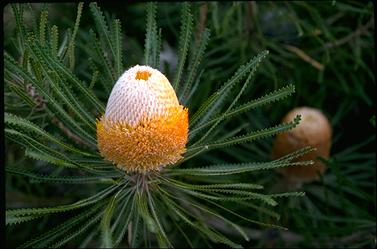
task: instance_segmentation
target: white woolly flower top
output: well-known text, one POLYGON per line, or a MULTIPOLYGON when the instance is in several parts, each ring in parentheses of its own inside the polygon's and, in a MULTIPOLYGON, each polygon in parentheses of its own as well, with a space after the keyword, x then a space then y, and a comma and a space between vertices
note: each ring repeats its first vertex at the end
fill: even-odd
POLYGON ((173 88, 166 77, 159 71, 148 66, 135 65, 123 73, 123 74, 118 80, 113 88, 108 101, 105 114, 105 117, 115 122, 124 122, 132 126, 136 125, 142 120, 149 120, 153 118, 164 116, 171 107, 179 106, 179 103, 173 88))

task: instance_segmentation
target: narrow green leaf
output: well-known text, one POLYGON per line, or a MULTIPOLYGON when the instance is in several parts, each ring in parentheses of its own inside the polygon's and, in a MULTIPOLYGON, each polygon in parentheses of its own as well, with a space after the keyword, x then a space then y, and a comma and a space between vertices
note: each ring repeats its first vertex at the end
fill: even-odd
POLYGON ((6 210, 6 219, 14 217, 28 216, 33 215, 43 215, 53 213, 65 212, 71 210, 84 207, 94 203, 96 203, 100 200, 104 198, 112 192, 118 187, 117 185, 113 185, 109 187, 88 198, 84 199, 81 200, 72 204, 65 205, 53 207, 33 208, 26 208, 6 210))
MULTIPOLYGON (((208 200, 208 202, 219 208, 224 210, 242 219, 251 223, 257 224, 264 227, 277 228, 277 229, 288 230, 287 228, 278 225, 266 223, 250 219, 243 216, 229 209, 224 207, 224 205, 221 205, 215 202, 208 200)), ((242 203, 241 201, 240 203, 242 203)))
POLYGON ((272 217, 278 220, 280 220, 280 215, 277 213, 259 205, 256 205, 250 202, 242 201, 239 202, 239 203, 247 207, 255 209, 258 212, 262 214, 262 213, 272 217))
POLYGON ((121 25, 120 20, 116 19, 115 21, 114 19, 114 26, 113 31, 114 35, 113 39, 115 54, 115 60, 116 76, 117 78, 120 77, 123 72, 122 57, 122 40, 121 25))
POLYGON ((74 168, 80 166, 74 162, 69 158, 65 155, 43 144, 31 137, 27 135, 11 129, 4 129, 6 136, 16 142, 22 145, 26 148, 25 155, 30 157, 34 159, 45 161, 59 166, 70 167, 74 168))
POLYGON ((205 49, 207 45, 210 35, 210 31, 206 28, 201 35, 200 42, 199 40, 198 46, 195 51, 191 61, 190 62, 188 69, 187 77, 184 86, 183 90, 180 91, 180 97, 179 95, 180 102, 184 102, 188 99, 192 84, 197 75, 197 71, 203 57, 205 49))
MULTIPOLYGON (((39 45, 37 40, 33 39, 31 36, 27 45, 30 50, 35 53, 35 59, 36 57, 35 63, 42 63, 49 66, 49 67, 64 79, 70 80, 73 84, 88 100, 92 102, 93 105, 102 106, 102 105, 97 98, 93 93, 88 91, 84 85, 77 79, 75 75, 58 60, 49 54, 48 50, 44 49, 39 45)), ((47 71, 45 75, 48 75, 47 71)), ((42 66, 42 70, 44 69, 42 66)))
POLYGON ((83 108, 81 103, 78 102, 78 98, 74 96, 73 92, 70 89, 69 85, 63 83, 63 79, 59 77, 59 75, 54 71, 48 72, 47 68, 48 66, 48 61, 41 62, 40 58, 42 57, 43 50, 35 42, 28 47, 33 57, 33 63, 36 63, 42 70, 45 79, 49 82, 51 89, 59 97, 58 101, 60 100, 68 106, 72 112, 74 112, 79 119, 95 132, 95 124, 93 115, 91 114, 83 108))
POLYGON ((296 197, 300 197, 305 196, 305 192, 288 192, 284 193, 274 194, 267 195, 273 198, 288 197, 292 197, 292 196, 296 197))
POLYGON ((95 155, 80 150, 68 144, 64 143, 59 140, 54 136, 48 133, 44 130, 31 122, 27 120, 12 114, 5 112, 4 115, 4 123, 12 126, 17 127, 24 131, 28 133, 32 133, 39 136, 44 139, 45 139, 46 143, 48 141, 55 143, 63 148, 78 154, 89 157, 95 157, 95 155))
POLYGON ((102 47, 94 32, 89 31, 92 40, 92 44, 94 47, 96 54, 100 59, 100 63, 102 68, 104 68, 104 72, 105 72, 107 77, 106 82, 104 82, 105 87, 107 90, 111 90, 111 88, 115 82, 116 78, 115 73, 112 67, 108 57, 102 47))
POLYGON ((210 189, 208 190, 213 190, 220 189, 218 190, 225 189, 262 189, 263 187, 262 185, 246 183, 233 183, 217 184, 195 185, 186 183, 174 179, 162 178, 168 181, 177 183, 181 185, 190 189, 203 190, 210 189))
POLYGON ((54 24, 51 28, 50 33, 50 42, 51 54, 56 57, 58 54, 58 36, 59 38, 58 27, 55 25, 54 24))
POLYGON ((235 174, 254 171, 261 170, 265 170, 277 168, 282 167, 286 167, 291 165, 302 166, 308 165, 312 165, 314 163, 311 161, 298 162, 290 163, 292 162, 287 162, 271 161, 273 162, 257 163, 251 163, 233 164, 229 164, 215 165, 206 167, 198 168, 192 168, 182 169, 174 168, 166 169, 167 172, 173 175, 177 174, 178 175, 194 175, 201 176, 218 175, 222 175, 235 174))
POLYGON ((42 248, 53 242, 56 238, 58 238, 63 235, 72 228, 84 221, 90 218, 100 207, 104 205, 104 202, 101 202, 94 206, 95 207, 90 208, 71 218, 58 225, 46 232, 28 241, 20 246, 20 248, 42 248))
POLYGON ((149 207, 151 210, 153 217, 158 229, 156 234, 157 236, 160 247, 172 247, 172 245, 167 236, 159 220, 159 216, 157 214, 158 211, 152 196, 148 189, 147 191, 147 196, 149 207))
POLYGON ((21 54, 23 53, 24 47, 24 43, 26 39, 26 29, 24 25, 23 14, 23 4, 19 4, 11 4, 12 9, 15 17, 17 30, 19 39, 20 39, 20 44, 21 54))
POLYGON ((98 78, 99 72, 98 70, 94 71, 93 73, 91 82, 89 86, 89 89, 92 90, 98 78))
POLYGON ((184 209, 168 198, 164 195, 162 193, 161 197, 165 200, 165 202, 169 204, 165 206, 176 214, 184 221, 195 229, 201 232, 206 235, 210 239, 215 242, 219 242, 227 245, 233 248, 240 248, 241 246, 231 241, 224 236, 216 232, 215 232, 208 227, 203 227, 201 224, 192 222, 186 214, 189 214, 184 209))
POLYGON ((293 122, 282 124, 280 124, 276 126, 264 129, 253 132, 251 132, 245 135, 234 137, 222 140, 218 140, 204 145, 200 145, 191 147, 188 148, 187 152, 190 152, 194 150, 199 150, 203 148, 208 149, 206 150, 217 148, 229 146, 241 143, 248 142, 258 139, 274 135, 285 131, 293 128, 297 125, 299 124, 300 119, 300 115, 297 115, 294 120, 293 122))
POLYGON ((116 59, 116 53, 112 42, 111 41, 110 37, 109 30, 102 12, 101 11, 97 4, 98 3, 93 2, 89 4, 90 9, 92 13, 93 19, 94 19, 97 31, 102 39, 103 38, 107 47, 109 48, 114 59, 115 57, 116 59))
POLYGON ((39 34, 40 42, 43 46, 45 44, 46 28, 47 19, 48 15, 48 11, 46 10, 41 12, 39 28, 39 34))
POLYGON ((134 216, 132 217, 133 219, 131 223, 131 229, 129 229, 129 233, 131 234, 130 238, 131 238, 129 245, 130 248, 136 248, 137 246, 141 235, 140 234, 140 224, 142 221, 142 220, 138 212, 135 212, 134 216))
POLYGON ((157 36, 157 26, 155 18, 156 15, 157 5, 155 2, 149 2, 147 5, 147 10, 146 31, 146 35, 145 42, 144 55, 145 65, 148 65, 154 68, 156 67, 156 63, 155 61, 156 55, 157 49, 156 51, 158 37, 157 36))
POLYGON ((241 200, 258 199, 272 206, 278 205, 277 204, 272 198, 262 194, 249 192, 245 191, 229 190, 207 189, 203 189, 203 191, 210 192, 214 191, 215 192, 222 192, 230 194, 236 194, 234 193, 240 194, 241 192, 243 196, 234 196, 236 195, 230 196, 228 195, 224 196, 222 195, 204 194, 201 192, 196 191, 183 188, 180 186, 181 191, 185 192, 193 196, 204 199, 208 200, 221 201, 225 201, 227 202, 232 201, 236 202, 241 200))
MULTIPOLYGON (((111 232, 114 233, 114 232, 118 227, 118 226, 120 223, 122 227, 124 226, 125 222, 121 222, 125 216, 125 215, 129 213, 124 210, 132 211, 129 209, 128 209, 130 205, 131 205, 135 202, 133 202, 130 204, 131 197, 134 197, 133 193, 135 192, 131 189, 128 189, 123 191, 122 196, 123 197, 119 198, 119 201, 123 201, 122 205, 118 207, 120 209, 119 214, 121 215, 118 215, 111 228, 111 232), (125 198, 124 202, 123 199, 123 198, 125 198)), ((115 246, 115 243, 114 244, 115 246)))
POLYGON ((6 85, 8 86, 11 91, 19 97, 26 103, 31 107, 34 108, 36 105, 35 101, 31 98, 29 94, 24 90, 26 89, 19 84, 14 83, 8 79, 6 75, 4 79, 6 85))
POLYGON ((149 231, 153 233, 156 233, 157 227, 156 229, 156 225, 153 219, 149 213, 147 206, 146 196, 140 195, 142 194, 137 193, 136 204, 137 204, 138 212, 141 216, 146 224, 149 231))
POLYGON ((190 247, 191 248, 195 248, 192 243, 191 240, 190 238, 189 240, 189 236, 183 231, 178 222, 176 222, 174 218, 172 218, 173 224, 174 222, 175 228, 176 226, 185 239, 187 243, 190 247))
POLYGON ((67 30, 64 35, 62 42, 58 50, 58 58, 62 60, 63 61, 66 56, 68 48, 68 46, 71 34, 70 33, 70 29, 67 29, 67 30))
POLYGON ((115 207, 115 203, 116 199, 115 196, 111 198, 104 212, 101 223, 101 234, 102 246, 100 247, 108 248, 112 248, 113 246, 112 235, 110 227, 110 224, 113 213, 115 207))
POLYGON ((15 167, 6 167, 5 170, 8 173, 16 174, 29 177, 31 179, 32 179, 37 182, 54 182, 58 183, 75 184, 86 184, 89 182, 97 182, 109 181, 109 183, 114 183, 114 181, 110 178, 114 177, 118 177, 121 176, 117 173, 112 174, 114 175, 96 176, 51 176, 47 175, 39 174, 35 172, 21 168, 15 167))
POLYGON ((261 62, 263 58, 267 57, 268 51, 263 51, 253 58, 247 63, 239 68, 235 74, 217 91, 212 95, 199 107, 198 111, 194 114, 190 120, 190 129, 195 129, 195 125, 199 125, 205 122, 209 118, 210 118, 214 111, 219 109, 232 88, 236 84, 249 72, 261 62))
POLYGON ((159 28, 157 36, 157 40, 155 50, 156 50, 155 57, 155 68, 157 68, 157 70, 160 66, 160 57, 162 42, 162 30, 163 29, 159 28))
POLYGON ((78 247, 79 248, 89 248, 88 244, 92 242, 96 239, 93 239, 98 234, 100 229, 98 228, 100 227, 97 227, 93 229, 92 230, 89 234, 86 235, 85 239, 82 240, 78 247))
MULTIPOLYGON (((252 76, 256 70, 257 68, 258 67, 254 67, 249 75, 241 89, 237 95, 224 113, 228 113, 238 100, 242 94, 248 86, 252 76)), ((225 117, 223 115, 222 118, 218 119, 206 132, 200 139, 193 144, 193 145, 198 144, 200 144, 216 127, 225 117)))
POLYGON ((71 118, 68 114, 55 99, 50 96, 50 95, 39 83, 36 79, 23 69, 17 65, 15 61, 9 57, 5 56, 4 58, 5 64, 5 71, 15 72, 16 73, 25 79, 29 81, 36 87, 38 91, 44 98, 49 105, 55 112, 59 114, 59 118, 63 120, 65 124, 68 124, 76 129, 72 130, 80 137, 90 144, 96 147, 96 141, 79 126, 76 121, 71 118), (87 135, 84 137, 85 133, 87 135))
POLYGON ((30 221, 37 218, 38 218, 42 217, 37 215, 33 216, 19 217, 11 216, 11 215, 7 217, 6 221, 6 225, 12 225, 19 224, 25 222, 30 221))
POLYGON ((172 85, 176 92, 177 91, 178 91, 186 59, 191 40, 192 25, 193 19, 191 12, 191 7, 189 2, 184 2, 181 11, 181 28, 179 36, 179 42, 178 49, 179 47, 178 56, 178 63, 175 76, 172 85))
POLYGON ((74 51, 75 47, 75 41, 78 29, 80 22, 83 7, 83 3, 81 2, 78 4, 77 15, 73 31, 70 41, 68 45, 68 52, 69 62, 71 71, 73 71, 75 62, 75 55, 74 51))
POLYGON ((76 237, 87 230, 92 226, 99 221, 103 214, 103 211, 100 211, 100 212, 89 219, 87 219, 85 223, 78 229, 67 236, 65 236, 65 238, 59 241, 53 245, 51 247, 55 248, 60 247, 76 237))
POLYGON ((305 154, 312 151, 314 151, 317 149, 314 147, 306 146, 302 148, 284 156, 276 160, 278 162, 283 161, 288 162, 305 154))
POLYGON ((195 82, 187 97, 187 98, 182 101, 185 105, 187 104, 188 100, 190 100, 192 96, 193 96, 196 91, 197 87, 198 88, 200 80, 201 80, 201 77, 205 70, 203 69, 202 69, 196 78, 195 82))
POLYGON ((246 241, 249 241, 249 237, 247 235, 240 226, 239 226, 233 222, 228 219, 227 219, 213 210, 209 208, 204 206, 204 205, 195 204, 191 202, 190 201, 190 205, 191 205, 200 209, 216 217, 221 220, 222 220, 226 223, 232 226, 235 230, 241 234, 246 241))
POLYGON ((134 196, 133 201, 131 201, 130 205, 128 205, 130 198, 131 200, 131 195, 128 196, 128 197, 124 203, 119 216, 117 220, 115 221, 113 225, 112 230, 114 234, 114 247, 117 247, 123 239, 124 236, 132 219, 133 216, 134 218, 134 209, 136 205, 135 203, 136 203, 135 199, 136 195, 134 193, 133 198, 134 196), (115 230, 116 227, 120 227, 120 231, 115 230), (116 225, 119 224, 121 225, 116 225))
POLYGON ((227 119, 243 112, 249 111, 251 109, 280 100, 285 98, 289 96, 295 92, 295 88, 294 85, 290 84, 290 85, 284 87, 277 90, 257 99, 251 101, 240 106, 234 108, 228 112, 220 115, 198 126, 191 130, 190 131, 190 136, 192 136, 200 130, 214 123, 220 119, 227 119))
POLYGON ((89 91, 85 85, 61 62, 55 58, 50 55, 47 51, 43 51, 41 54, 43 59, 48 65, 59 73, 59 75, 73 83, 73 86, 77 88, 83 96, 87 99, 97 108, 99 112, 104 112, 104 107, 103 105, 93 93, 89 91))

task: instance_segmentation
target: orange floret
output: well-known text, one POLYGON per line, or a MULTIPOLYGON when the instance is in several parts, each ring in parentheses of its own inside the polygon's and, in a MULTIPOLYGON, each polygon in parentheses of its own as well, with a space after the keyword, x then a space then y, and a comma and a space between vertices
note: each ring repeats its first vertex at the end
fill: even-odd
POLYGON ((98 145, 101 155, 117 164, 118 167, 126 171, 131 171, 146 172, 152 170, 158 170, 163 166, 169 164, 173 164, 182 158, 182 154, 184 153, 188 135, 188 110, 180 105, 174 108, 170 108, 168 115, 148 120, 144 120, 134 127, 121 122, 113 122, 103 116, 97 122, 97 139, 98 145))

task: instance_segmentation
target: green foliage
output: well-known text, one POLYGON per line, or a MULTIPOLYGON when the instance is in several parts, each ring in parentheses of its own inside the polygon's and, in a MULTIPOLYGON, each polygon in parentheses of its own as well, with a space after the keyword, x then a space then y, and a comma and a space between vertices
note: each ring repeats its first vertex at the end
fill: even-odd
MULTIPOLYGON (((36 247, 199 247, 208 246, 251 247, 266 247, 264 231, 277 231, 284 236, 288 228, 301 236, 298 245, 311 246, 337 246, 329 238, 352 233, 358 228, 362 233, 357 241, 361 246, 369 246, 376 224, 369 209, 376 206, 371 190, 375 154, 361 149, 375 141, 375 136, 342 150, 336 149, 330 159, 322 159, 328 165, 330 173, 323 176, 319 183, 305 185, 299 190, 271 191, 271 185, 278 180, 272 169, 294 166, 307 167, 313 161, 296 161, 314 148, 306 147, 278 159, 270 160, 271 137, 299 125, 300 115, 288 123, 278 124, 285 108, 296 105, 302 99, 319 108, 325 102, 326 91, 335 91, 334 95, 347 93, 371 106, 373 101, 357 78, 349 77, 352 83, 348 85, 342 72, 337 70, 333 64, 339 62, 340 67, 346 65, 326 47, 326 41, 331 41, 332 46, 339 46, 327 20, 323 20, 319 11, 305 3, 287 4, 289 20, 294 20, 294 28, 300 35, 310 40, 310 55, 322 56, 326 70, 313 73, 300 63, 292 64, 297 58, 286 47, 275 44, 279 37, 265 38, 269 27, 261 20, 251 16, 255 31, 255 38, 250 46, 243 18, 249 18, 245 12, 247 3, 225 3, 224 7, 217 3, 184 3, 171 5, 152 3, 131 5, 138 18, 127 19, 127 25, 122 24, 122 15, 106 15, 106 6, 90 3, 87 10, 82 2, 77 5, 76 19, 68 20, 69 27, 62 22, 53 23, 47 4, 36 15, 34 28, 27 27, 25 18, 26 4, 11 4, 16 33, 7 36, 4 57, 5 102, 5 124, 6 146, 20 154, 20 158, 10 152, 5 166, 7 189, 25 192, 33 198, 39 195, 56 196, 63 201, 53 205, 40 201, 36 207, 25 203, 6 209, 7 236, 13 240, 11 245, 25 248, 36 247), (177 33, 177 65, 172 77, 168 77, 181 103, 189 107, 189 139, 183 159, 156 172, 141 174, 123 172, 99 155, 96 143, 96 120, 105 110, 106 101, 114 84, 135 55, 138 62, 159 69, 162 43, 167 41, 170 33, 177 33), (145 28, 145 35, 134 45, 131 37, 123 37, 136 26, 145 28), (330 86, 330 90, 325 89, 324 78, 329 72, 339 80, 341 87, 330 86), (317 79, 316 91, 303 87, 304 80, 317 79), (313 23, 299 17, 297 9, 308 13, 313 23), (308 35, 315 27, 320 28, 324 36, 308 35), (202 6, 210 6, 206 21, 202 15, 202 6), (314 50, 322 43, 326 49, 323 55, 314 50), (137 52, 141 50, 142 38, 144 42, 144 55, 137 52), (176 13, 167 19, 161 13, 176 13), (297 90, 298 96, 288 99, 297 90), (146 18, 140 14, 145 8, 146 18), (315 232, 308 231, 308 227, 313 227, 315 232)), ((356 108, 356 102, 348 96, 332 119, 333 126, 341 124, 347 112, 356 108)), ((336 3, 336 8, 368 17, 369 9, 351 3, 336 3)), ((374 79, 364 61, 356 58, 355 72, 364 72, 360 78, 374 79)), ((361 54, 363 45, 358 44, 352 54, 361 54)), ((338 144, 340 135, 335 134, 333 148, 338 144)), ((261 9, 266 10, 265 3, 261 3, 261 9)), ((275 3, 266 3, 275 8, 275 3)))
POLYGON ((176 74, 174 80, 172 84, 174 89, 177 91, 179 87, 179 84, 181 80, 181 76, 183 71, 187 55, 190 44, 191 39, 190 39, 192 28, 192 15, 190 11, 190 3, 188 2, 184 2, 183 4, 181 18, 181 27, 179 43, 178 64, 176 74))
POLYGON ((156 3, 152 2, 148 4, 147 9, 147 25, 146 29, 145 48, 145 56, 144 61, 145 59, 145 65, 148 65, 154 68, 157 66, 157 62, 158 60, 157 56, 160 54, 157 52, 160 47, 158 44, 159 39, 158 37, 157 30, 157 26, 155 18, 157 8, 156 3))

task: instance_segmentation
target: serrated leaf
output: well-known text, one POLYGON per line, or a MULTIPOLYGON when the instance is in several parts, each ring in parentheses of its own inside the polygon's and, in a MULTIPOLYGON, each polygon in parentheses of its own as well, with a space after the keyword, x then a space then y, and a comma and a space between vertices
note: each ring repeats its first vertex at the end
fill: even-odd
POLYGON ((38 248, 45 247, 49 244, 54 242, 53 241, 63 235, 72 228, 76 226, 82 221, 84 221, 91 217, 100 207, 104 205, 104 203, 99 203, 93 207, 88 209, 73 217, 56 226, 48 231, 28 241, 20 246, 20 248, 31 248, 33 247, 38 248))
POLYGON ((190 131, 190 136, 192 136, 200 130, 214 123, 220 119, 228 119, 243 112, 245 112, 260 106, 267 104, 283 99, 288 96, 295 92, 295 87, 291 84, 287 86, 279 89, 266 95, 234 108, 228 112, 224 114, 219 115, 216 117, 202 124, 191 130, 190 131))
POLYGON ((142 194, 137 193, 136 196, 136 201, 138 213, 140 214, 143 219, 143 220, 147 226, 148 230, 153 233, 156 233, 156 225, 148 210, 147 205, 146 197, 141 195, 142 194))
POLYGON ((54 24, 51 28, 50 33, 50 42, 51 54, 55 56, 59 55, 58 54, 58 36, 59 38, 58 27, 55 25, 54 24))
POLYGON ((46 63, 48 65, 56 71, 62 77, 73 84, 71 85, 73 86, 90 102, 91 102, 94 107, 96 107, 99 112, 104 112, 104 107, 103 105, 93 93, 89 91, 85 85, 78 79, 76 75, 71 72, 63 63, 52 56, 47 52, 49 51, 44 51, 40 53, 41 57, 38 59, 43 59, 46 63))
POLYGON ((253 58, 247 63, 241 66, 231 78, 217 91, 213 94, 201 105, 197 111, 190 120, 190 129, 195 129, 195 127, 205 122, 209 118, 211 117, 214 111, 219 109, 232 88, 236 84, 243 79, 245 75, 251 71, 253 67, 255 67, 260 63, 263 58, 267 56, 268 51, 263 51, 253 58))
POLYGON ((196 73, 200 64, 206 48, 210 36, 210 32, 209 29, 205 29, 201 36, 197 49, 195 51, 191 61, 190 62, 187 75, 185 82, 184 87, 180 92, 181 92, 179 98, 180 102, 186 103, 186 100, 189 99, 189 93, 191 89, 191 86, 195 78, 198 78, 196 73))
POLYGON ((284 193, 274 194, 267 195, 273 198, 289 197, 293 197, 292 196, 296 197, 300 197, 305 196, 305 192, 288 192, 284 193))
POLYGON ((41 69, 45 79, 49 82, 52 90, 59 96, 59 100, 63 102, 79 117, 82 122, 87 124, 90 129, 95 130, 95 124, 93 115, 83 108, 83 104, 80 103, 70 87, 66 82, 65 78, 60 76, 59 71, 55 69, 43 55, 48 54, 49 50, 43 49, 37 41, 31 37, 29 42, 27 46, 33 56, 34 61, 41 69), (46 69, 50 66, 51 72, 46 69))
POLYGON ((141 239, 140 230, 142 219, 139 214, 138 212, 135 212, 134 216, 132 217, 133 219, 131 223, 131 228, 129 232, 131 235, 131 241, 129 241, 129 244, 130 248, 136 248, 140 239, 141 239))
POLYGON ((25 208, 6 210, 6 217, 12 218, 13 217, 18 217, 34 215, 42 215, 54 213, 64 212, 75 209, 84 207, 94 203, 96 203, 100 200, 104 198, 112 192, 118 187, 117 185, 113 185, 109 187, 88 198, 86 198, 72 204, 65 205, 53 207, 31 208, 25 208))
POLYGON ((6 218, 6 225, 12 225, 19 224, 24 222, 33 220, 34 219, 42 217, 37 215, 33 216, 19 217, 11 216, 11 215, 6 218))
POLYGON ((74 168, 80 166, 72 161, 72 160, 65 155, 57 151, 52 149, 29 136, 21 133, 17 131, 9 129, 5 129, 5 133, 7 137, 18 143, 22 145, 26 148, 25 155, 30 157, 34 159, 45 161, 59 166, 70 167, 74 168))
MULTIPOLYGON (((233 100, 231 104, 229 105, 227 109, 224 113, 228 113, 238 100, 242 94, 248 86, 252 76, 256 70, 257 68, 258 67, 254 67, 243 85, 241 89, 237 95, 233 100)), ((200 139, 193 144, 193 145, 198 144, 200 144, 207 136, 211 134, 211 133, 222 120, 224 120, 225 116, 223 116, 215 122, 206 132, 200 139)))
POLYGON ((258 139, 274 135, 285 131, 293 128, 299 124, 300 119, 300 115, 297 115, 292 122, 288 123, 280 124, 273 127, 267 128, 253 132, 251 132, 245 135, 233 137, 222 140, 218 140, 204 145, 200 145, 194 146, 188 148, 187 153, 192 151, 195 150, 206 149, 206 150, 223 147, 234 145, 241 143, 248 142, 258 139))
MULTIPOLYGON (((260 170, 275 169, 273 168, 285 167, 291 165, 301 165, 303 166, 308 165, 312 165, 313 163, 312 161, 294 162, 275 160, 276 161, 266 162, 243 163, 239 164, 222 164, 209 166, 198 168, 168 168, 164 169, 165 172, 172 175, 195 175, 199 176, 220 175, 236 174, 240 173, 260 170)), ((290 160, 294 158, 293 156, 290 160)))
POLYGON ((75 63, 75 55, 74 51, 75 47, 75 41, 78 29, 80 22, 83 7, 83 3, 81 1, 78 5, 77 10, 77 15, 73 31, 70 41, 68 45, 68 51, 69 63, 71 71, 73 71, 75 63))
POLYGON ((125 200, 119 215, 117 219, 115 221, 112 228, 111 229, 114 235, 114 244, 113 242, 114 248, 118 246, 122 240, 125 234, 132 219, 134 213, 135 203, 135 195, 132 196, 133 197, 130 206, 127 204, 131 201, 131 196, 130 194, 126 200, 125 200), (119 227, 120 231, 117 231, 116 227, 119 227))
POLYGON ((218 234, 213 231, 208 227, 204 227, 198 223, 193 223, 185 213, 188 213, 183 208, 178 205, 173 201, 172 201, 164 195, 161 195, 168 205, 166 205, 166 207, 176 214, 185 222, 195 229, 199 231, 208 236, 208 238, 215 242, 219 242, 227 245, 234 248, 240 248, 241 246, 235 243, 223 236, 218 234))
POLYGON ((191 205, 205 211, 206 212, 216 217, 221 220, 222 220, 226 223, 232 226, 235 230, 241 234, 246 241, 249 241, 249 237, 247 235, 240 226, 239 226, 233 222, 228 219, 227 219, 213 210, 204 206, 205 205, 200 205, 192 203, 191 204, 191 205))
POLYGON ((107 181, 110 183, 114 183, 114 181, 110 178, 115 177, 119 177, 119 173, 114 173, 113 175, 97 176, 51 176, 47 175, 39 174, 33 171, 20 168, 16 167, 6 167, 5 170, 8 173, 16 174, 26 176, 35 181, 33 182, 53 182, 57 183, 76 184, 86 184, 90 182, 102 182, 107 181))
POLYGON ((60 247, 76 237, 87 230, 92 226, 99 221, 102 215, 103 211, 100 211, 99 213, 87 220, 86 221, 80 228, 73 232, 68 235, 65 236, 64 239, 61 240, 51 246, 52 248, 56 248, 60 247))
POLYGON ((89 4, 90 9, 92 13, 93 18, 95 22, 96 28, 102 40, 102 36, 104 41, 105 45, 110 49, 112 56, 112 58, 116 58, 116 55, 114 47, 112 42, 111 41, 108 27, 102 12, 101 11, 97 4, 98 3, 93 2, 89 4))
POLYGON ((26 103, 31 107, 33 107, 33 109, 36 105, 36 102, 27 94, 24 88, 20 84, 16 84, 11 81, 6 75, 4 79, 4 80, 7 87, 14 93, 19 97, 26 103))
POLYGON ((154 221, 156 225, 157 231, 156 229, 156 234, 158 241, 160 247, 172 247, 172 245, 168 238, 160 221, 159 220, 159 216, 157 215, 158 211, 154 202, 153 197, 149 191, 147 191, 147 197, 148 205, 150 209, 154 219, 154 221))
POLYGON ((269 205, 274 206, 278 205, 277 204, 273 199, 267 196, 262 194, 249 192, 245 191, 229 190, 207 189, 202 190, 204 191, 209 192, 215 191, 213 192, 221 192, 230 194, 239 193, 237 194, 241 193, 245 196, 233 196, 225 195, 227 196, 217 195, 204 194, 202 193, 197 191, 186 189, 181 188, 181 191, 185 192, 193 196, 204 199, 209 200, 219 201, 232 202, 236 202, 241 200, 258 199, 264 202, 269 205))
POLYGON ((113 32, 113 41, 115 54, 114 61, 115 59, 116 78, 120 77, 123 72, 122 57, 122 38, 121 27, 121 23, 117 18, 114 22, 113 27, 114 25, 113 32))
POLYGON ((68 144, 62 142, 55 137, 33 123, 27 120, 12 114, 5 112, 4 116, 4 120, 5 124, 8 124, 12 126, 20 128, 23 131, 28 133, 32 133, 35 135, 39 136, 47 141, 53 142, 53 143, 57 144, 63 148, 68 150, 79 154, 83 156, 91 157, 95 157, 95 155, 80 150, 68 144))
POLYGON ((157 26, 155 18, 156 15, 157 5, 155 2, 149 2, 146 7, 147 11, 146 30, 145 44, 144 51, 144 57, 145 65, 148 65, 154 68, 156 67, 156 59, 157 49, 158 43, 157 26))
POLYGON ((45 41, 46 31, 46 26, 48 14, 48 13, 47 9, 46 11, 42 11, 40 16, 39 33, 39 38, 42 45, 44 45, 45 41))
POLYGON ((100 62, 101 68, 103 68, 105 73, 106 73, 107 78, 103 84, 108 92, 110 91, 112 87, 116 80, 115 73, 112 67, 108 57, 102 47, 94 32, 91 32, 91 30, 89 31, 92 41, 92 46, 93 46, 97 56, 98 56, 100 62))
POLYGON ((21 4, 11 4, 11 5, 15 18, 17 30, 20 40, 21 44, 20 49, 21 53, 23 53, 24 44, 26 37, 26 29, 24 25, 23 15, 23 5, 21 4))
POLYGON ((193 18, 191 12, 191 7, 189 2, 184 2, 181 11, 181 28, 179 36, 178 53, 178 63, 175 76, 172 85, 176 92, 177 91, 178 91, 186 59, 191 39, 192 26, 193 18))
POLYGON ((4 57, 5 65, 5 71, 9 70, 14 72, 21 76, 22 78, 27 80, 31 82, 33 86, 35 86, 40 94, 42 94, 48 105, 52 110, 59 114, 59 118, 61 118, 65 124, 75 128, 74 132, 78 133, 77 135, 81 137, 90 144, 96 147, 96 143, 93 138, 89 135, 86 137, 82 137, 84 133, 87 134, 77 123, 75 120, 73 120, 57 101, 45 90, 43 86, 40 85, 36 79, 23 69, 17 65, 17 63, 10 57, 6 56, 4 57))
MULTIPOLYGON (((224 206, 212 201, 207 201, 217 207, 226 211, 242 219, 251 223, 257 224, 264 227, 268 227, 280 229, 285 230, 287 230, 287 228, 278 225, 266 223, 255 220, 250 219, 243 216, 229 209, 224 207, 224 206)), ((240 203, 242 203, 241 201, 240 203)))
POLYGON ((101 234, 102 246, 100 247, 108 248, 112 248, 113 246, 112 233, 110 228, 110 224, 114 209, 115 208, 116 200, 115 196, 112 198, 111 198, 105 210, 104 209, 104 214, 101 221, 101 234))

